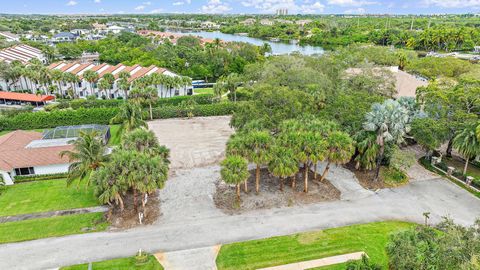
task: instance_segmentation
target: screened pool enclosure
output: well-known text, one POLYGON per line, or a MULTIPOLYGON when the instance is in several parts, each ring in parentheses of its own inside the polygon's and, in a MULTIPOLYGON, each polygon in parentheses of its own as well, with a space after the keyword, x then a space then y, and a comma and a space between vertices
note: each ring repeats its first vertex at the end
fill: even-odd
POLYGON ((110 131, 110 127, 106 125, 97 125, 93 124, 91 125, 67 126, 62 126, 49 130, 47 130, 43 133, 42 140, 56 139, 60 139, 75 138, 79 137, 82 132, 86 133, 95 132, 102 140, 106 145, 111 137, 110 131))

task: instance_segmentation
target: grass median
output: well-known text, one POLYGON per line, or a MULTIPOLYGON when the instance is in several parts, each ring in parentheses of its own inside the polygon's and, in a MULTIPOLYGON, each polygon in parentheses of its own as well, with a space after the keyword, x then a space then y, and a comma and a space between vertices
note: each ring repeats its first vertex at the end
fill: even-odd
MULTIPOLYGON (((96 270, 163 270, 163 268, 153 255, 150 255, 147 263, 140 265, 136 265, 134 257, 123 258, 103 261, 99 262, 94 262, 91 267, 96 270)), ((62 270, 88 270, 88 264, 81 264, 79 265, 70 266, 59 268, 62 270)))
POLYGON ((96 232, 105 230, 108 226, 108 224, 105 220, 102 213, 90 213, 86 214, 80 214, 47 218, 36 219, 13 222, 1 223, 0 226, 0 244, 4 243, 17 242, 37 239, 50 237, 54 237, 91 232, 96 232))
MULTIPOLYGON (((224 270, 255 269, 323 258, 338 255, 362 251, 366 252, 373 262, 380 264, 386 267, 388 263, 388 259, 385 249, 390 234, 404 230, 415 225, 411 223, 403 222, 390 221, 388 222, 378 222, 310 232, 251 241, 229 244, 222 246, 216 261, 219 270, 224 270)), ((320 268, 323 269, 344 269, 345 264, 335 266, 320 268)))

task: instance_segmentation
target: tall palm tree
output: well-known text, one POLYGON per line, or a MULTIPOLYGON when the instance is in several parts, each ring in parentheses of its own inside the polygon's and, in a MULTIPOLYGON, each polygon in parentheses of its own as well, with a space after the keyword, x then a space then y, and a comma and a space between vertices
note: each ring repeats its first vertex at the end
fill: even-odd
POLYGON ((83 73, 83 76, 87 82, 89 82, 90 89, 90 93, 92 96, 94 95, 93 84, 98 81, 99 78, 98 73, 92 70, 88 70, 83 73))
POLYGON ((110 73, 107 73, 103 75, 102 78, 103 79, 109 84, 109 88, 107 89, 108 93, 109 99, 111 98, 111 90, 115 81, 115 79, 114 75, 110 73))
POLYGON ((453 144, 459 153, 463 155, 466 160, 463 172, 466 176, 469 160, 480 154, 480 141, 476 133, 476 127, 472 125, 459 132, 455 137, 453 144))
POLYGON ((76 180, 79 180, 79 185, 82 180, 86 179, 86 186, 89 186, 91 182, 90 176, 92 172, 103 166, 107 158, 105 155, 106 151, 106 147, 101 140, 98 133, 94 131, 95 132, 81 132, 80 135, 73 144, 74 150, 72 151, 62 151, 60 154, 61 157, 67 156, 71 164, 68 172, 67 181, 67 185, 69 185, 76 180))
POLYGON ((125 134, 122 138, 122 148, 126 150, 139 152, 144 153, 151 156, 161 156, 165 163, 169 164, 169 149, 164 146, 159 144, 158 139, 152 131, 141 128, 137 128, 132 131, 125 134))
POLYGON ((283 146, 283 143, 278 144, 278 140, 275 145, 271 149, 271 157, 268 166, 269 171, 274 175, 280 179, 280 190, 283 191, 284 179, 288 177, 295 177, 295 175, 299 169, 298 165, 298 161, 294 152, 291 148, 283 146))
POLYGON ((398 144, 404 141, 404 135, 410 130, 409 121, 410 123, 409 114, 406 108, 396 101, 390 99, 381 104, 377 103, 372 105, 372 111, 366 114, 366 120, 363 125, 365 130, 374 132, 377 134, 376 143, 380 146, 376 160, 376 171, 374 181, 378 181, 381 162, 383 161, 386 143, 391 142, 398 144))
POLYGON ((144 127, 146 128, 147 126, 146 122, 142 118, 142 111, 141 107, 137 104, 130 102, 126 102, 121 105, 119 113, 115 117, 111 119, 111 123, 121 123, 123 129, 127 132, 131 131, 137 128, 144 127))
POLYGON ((337 165, 342 164, 349 162, 353 155, 355 150, 354 143, 351 137, 347 133, 339 131, 334 131, 326 138, 327 146, 327 152, 326 156, 327 164, 325 169, 321 177, 320 181, 324 180, 327 174, 332 163, 337 165))
POLYGON ((102 94, 102 96, 104 92, 107 96, 111 95, 109 93, 109 91, 111 88, 111 84, 104 78, 103 78, 98 81, 98 88, 102 94))
POLYGON ((230 155, 222 161, 221 166, 221 176, 223 180, 228 184, 235 184, 236 186, 237 200, 240 201, 240 184, 247 181, 249 175, 248 170, 248 163, 246 159, 240 156, 236 155, 230 155))
POLYGON ((135 88, 131 90, 129 96, 136 102, 140 104, 148 104, 149 108, 150 119, 153 120, 153 104, 155 104, 158 99, 158 90, 152 87, 147 87, 145 88, 135 88))
POLYGON ((118 79, 117 84, 119 89, 124 91, 125 100, 126 99, 128 98, 128 92, 130 88, 131 84, 130 84, 129 80, 131 76, 129 72, 123 71, 118 74, 119 81, 118 79))
POLYGON ((50 75, 51 73, 51 78, 53 82, 55 82, 57 86, 57 90, 61 92, 60 94, 63 96, 64 96, 64 94, 62 90, 63 74, 63 72, 62 71, 57 69, 52 69, 50 75))

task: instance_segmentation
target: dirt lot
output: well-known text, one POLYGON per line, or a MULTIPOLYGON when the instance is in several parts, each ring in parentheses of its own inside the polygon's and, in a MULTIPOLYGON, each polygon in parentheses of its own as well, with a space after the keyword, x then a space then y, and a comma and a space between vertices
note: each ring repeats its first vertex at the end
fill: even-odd
POLYGON ((171 157, 171 170, 188 168, 201 167, 217 163, 223 158, 225 151, 225 146, 228 139, 233 132, 229 125, 230 120, 230 116, 220 116, 218 117, 198 117, 190 119, 175 119, 157 120, 149 122, 149 127, 156 135, 160 143, 165 145, 170 149, 171 157))
POLYGON ((261 174, 260 191, 257 195, 255 191, 255 170, 250 171, 251 175, 248 182, 248 193, 244 193, 244 186, 242 185, 241 201, 238 205, 234 186, 228 185, 221 181, 217 182, 217 189, 213 198, 217 207, 227 214, 235 214, 257 209, 263 209, 283 207, 287 207, 340 199, 340 191, 333 186, 327 179, 322 182, 313 180, 313 173, 309 173, 309 191, 307 194, 302 191, 304 187, 302 173, 296 174, 296 189, 291 189, 291 179, 284 180, 284 190, 280 191, 280 180, 269 173, 267 169, 262 169, 261 174))

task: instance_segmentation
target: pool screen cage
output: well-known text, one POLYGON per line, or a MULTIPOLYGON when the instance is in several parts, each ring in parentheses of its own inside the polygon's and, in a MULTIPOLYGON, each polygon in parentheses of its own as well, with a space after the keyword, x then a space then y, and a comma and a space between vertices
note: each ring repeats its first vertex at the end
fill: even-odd
POLYGON ((90 125, 66 126, 61 126, 50 130, 46 130, 43 134, 42 139, 55 139, 74 138, 79 137, 81 132, 88 133, 93 132, 97 132, 98 136, 102 139, 102 141, 106 144, 110 138, 111 134, 110 133, 110 127, 106 125, 97 125, 94 124, 90 125))

